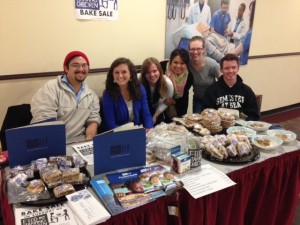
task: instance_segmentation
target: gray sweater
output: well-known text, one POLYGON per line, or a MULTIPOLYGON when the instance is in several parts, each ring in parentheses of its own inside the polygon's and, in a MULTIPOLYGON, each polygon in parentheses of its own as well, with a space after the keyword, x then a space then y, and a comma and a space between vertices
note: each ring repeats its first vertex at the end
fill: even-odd
POLYGON ((213 59, 208 57, 205 57, 205 64, 201 71, 197 71, 193 66, 191 60, 189 64, 189 69, 192 74, 194 79, 193 83, 193 87, 194 95, 199 98, 203 100, 204 93, 208 86, 209 86, 216 81, 214 80, 219 77, 220 71, 220 67, 218 63, 213 59))

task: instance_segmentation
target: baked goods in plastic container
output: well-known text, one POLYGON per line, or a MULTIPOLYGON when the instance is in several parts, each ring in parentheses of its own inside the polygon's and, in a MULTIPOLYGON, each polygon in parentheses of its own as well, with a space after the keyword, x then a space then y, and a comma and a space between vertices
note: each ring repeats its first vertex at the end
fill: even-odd
POLYGON ((60 198, 61 197, 72 193, 75 192, 75 187, 74 189, 73 185, 69 184, 63 184, 59 186, 58 186, 53 189, 53 192, 56 198, 60 198))
POLYGON ((56 197, 65 195, 59 192, 55 196, 54 192, 54 188, 65 184, 72 185, 75 190, 79 190, 86 188, 90 179, 90 175, 85 166, 87 163, 82 163, 76 160, 77 164, 75 164, 71 157, 60 156, 47 159, 38 159, 34 161, 29 165, 13 167, 9 174, 9 178, 7 184, 8 195, 9 203, 21 203, 25 205, 36 206, 61 202, 66 201, 66 197, 56 197), (82 165, 82 167, 73 167, 76 165, 82 165), (72 163, 70 165, 70 158, 72 163))

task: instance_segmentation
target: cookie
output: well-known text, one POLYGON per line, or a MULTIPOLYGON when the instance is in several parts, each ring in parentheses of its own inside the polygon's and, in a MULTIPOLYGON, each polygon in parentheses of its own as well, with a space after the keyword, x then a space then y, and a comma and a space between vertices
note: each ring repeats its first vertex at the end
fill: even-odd
POLYGON ((38 179, 36 179, 31 181, 30 181, 28 186, 27 187, 27 191, 31 193, 41 193, 43 190, 44 192, 45 186, 42 180, 38 179))

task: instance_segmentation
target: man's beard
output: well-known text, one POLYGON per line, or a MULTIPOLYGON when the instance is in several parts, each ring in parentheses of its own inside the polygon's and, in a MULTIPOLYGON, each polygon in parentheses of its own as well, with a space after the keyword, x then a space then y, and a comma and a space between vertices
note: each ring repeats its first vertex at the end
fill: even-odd
POLYGON ((82 79, 78 79, 76 75, 75 76, 75 80, 80 83, 84 82, 84 81, 86 77, 84 74, 82 79))
POLYGON ((80 83, 84 82, 85 78, 81 79, 82 80, 75 78, 76 81, 80 83))

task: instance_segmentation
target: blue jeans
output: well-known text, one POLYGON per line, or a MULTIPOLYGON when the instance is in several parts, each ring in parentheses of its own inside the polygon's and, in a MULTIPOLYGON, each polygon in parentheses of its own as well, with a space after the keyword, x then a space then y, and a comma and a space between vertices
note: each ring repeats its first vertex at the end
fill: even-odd
POLYGON ((194 95, 193 98, 193 113, 200 113, 203 109, 202 107, 203 103, 203 99, 201 99, 197 97, 194 95))

